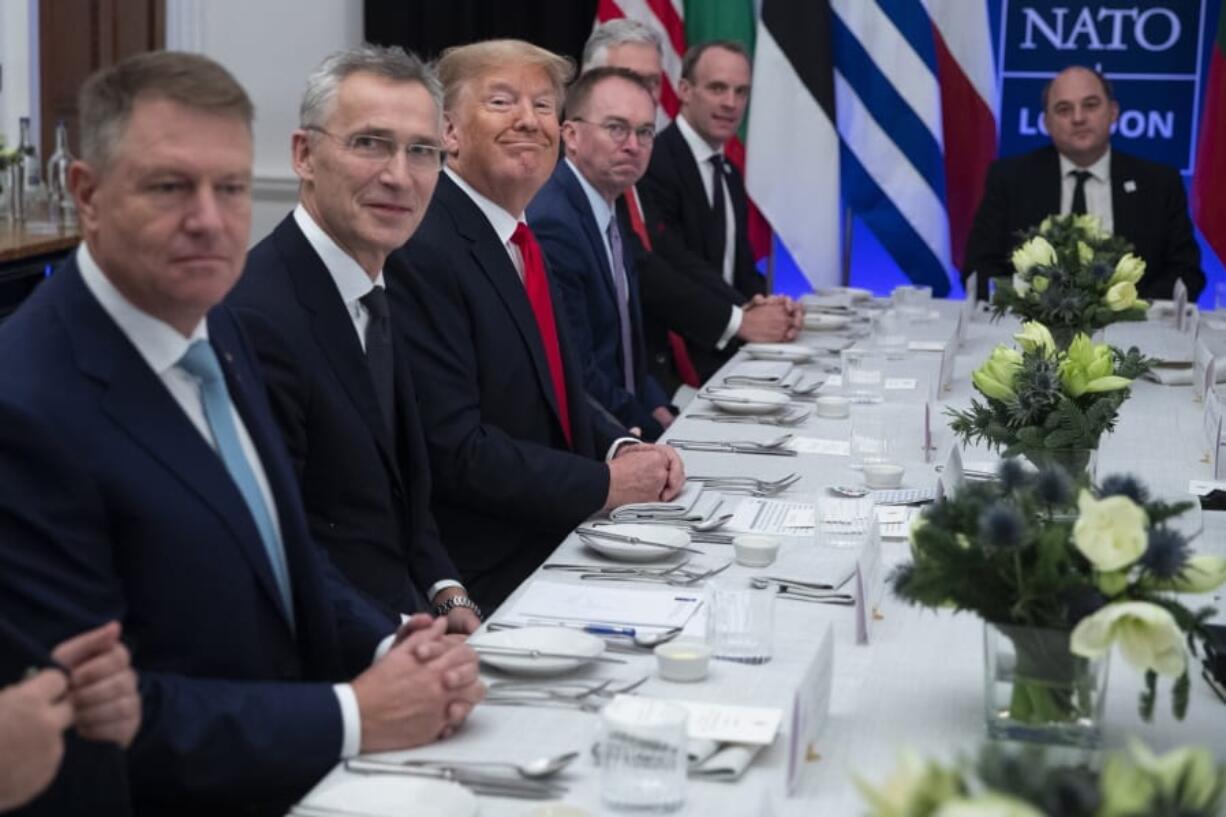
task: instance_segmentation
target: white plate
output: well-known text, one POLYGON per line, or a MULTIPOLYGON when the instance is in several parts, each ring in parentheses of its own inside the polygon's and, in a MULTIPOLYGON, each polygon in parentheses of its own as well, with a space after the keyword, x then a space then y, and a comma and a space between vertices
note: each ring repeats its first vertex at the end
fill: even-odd
POLYGON ((752 360, 775 360, 780 361, 803 362, 811 361, 816 355, 816 349, 799 344, 777 343, 748 343, 742 347, 752 360))
POLYGON ((356 775, 348 776, 313 792, 303 801, 303 805, 350 811, 374 816, 403 817, 410 805, 413 817, 475 817, 479 811, 477 797, 457 783, 421 777, 385 775, 356 775))
POLYGON ((649 544, 639 544, 583 535, 582 540, 587 547, 613 560, 628 562, 647 562, 663 560, 678 554, 673 548, 690 546, 690 536, 684 529, 644 524, 624 524, 602 525, 599 530, 614 534, 639 538, 647 542, 658 542, 672 547, 656 547, 649 544))
POLYGON ((847 295, 852 301, 870 300, 874 297, 873 293, 869 290, 863 288, 839 286, 837 287, 822 288, 817 290, 819 294, 826 295, 847 295))
MULTIPOLYGON (((506 647, 566 653, 597 657, 605 651, 605 642, 601 639, 576 629, 543 626, 482 633, 469 637, 468 644, 472 646, 506 647)), ((570 671, 588 663, 587 659, 575 658, 532 657, 528 656, 483 654, 479 656, 481 662, 513 674, 541 676, 554 675, 570 671)))
POLYGON ((845 316, 820 313, 806 313, 804 320, 804 328, 810 330, 828 331, 842 329, 850 325, 851 319, 845 316))
POLYGON ((790 403, 790 399, 786 394, 762 389, 743 388, 733 389, 722 389, 716 393, 705 393, 701 395, 722 410, 729 413, 750 415, 774 413, 790 403))

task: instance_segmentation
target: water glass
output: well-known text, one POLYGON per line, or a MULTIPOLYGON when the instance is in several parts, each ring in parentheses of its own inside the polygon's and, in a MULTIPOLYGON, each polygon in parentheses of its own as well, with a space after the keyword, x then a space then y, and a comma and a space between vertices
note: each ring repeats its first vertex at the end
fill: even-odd
POLYGON ((707 640, 714 658, 749 664, 762 664, 768 662, 773 655, 774 611, 775 595, 773 591, 756 589, 746 585, 741 580, 721 578, 708 583, 705 592, 705 600, 707 611, 707 640))
POLYGON ((637 696, 618 696, 602 710, 600 738, 601 794, 604 804, 615 810, 663 813, 678 811, 684 803, 687 771, 687 710, 674 703, 637 696))
POLYGON ((849 467, 855 470, 862 470, 865 465, 889 462, 890 451, 887 419, 882 405, 859 404, 851 406, 849 429, 849 467))
POLYGON ((926 320, 929 316, 932 297, 932 290, 930 286, 911 285, 897 287, 892 294, 892 301, 902 317, 911 320, 926 320))
POLYGON ((875 321, 874 332, 874 337, 877 350, 887 359, 895 360, 904 358, 907 350, 908 340, 904 322, 894 309, 883 310, 875 321))
POLYGON ((876 524, 875 503, 871 494, 864 497, 850 498, 830 496, 823 493, 818 495, 815 506, 815 544, 819 547, 841 549, 858 549, 864 545, 872 528, 876 524))
POLYGON ((884 380, 885 356, 878 350, 848 349, 840 352, 843 388, 844 393, 854 403, 874 403, 882 401, 884 392, 884 380))

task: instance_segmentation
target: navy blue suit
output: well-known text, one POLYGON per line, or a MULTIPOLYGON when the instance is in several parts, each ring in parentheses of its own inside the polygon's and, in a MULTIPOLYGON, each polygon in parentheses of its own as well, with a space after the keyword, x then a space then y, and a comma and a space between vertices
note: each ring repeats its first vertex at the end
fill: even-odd
POLYGON ((405 247, 393 253, 385 267, 395 331, 406 332, 435 484, 434 511, 446 546, 463 574, 466 586, 482 608, 493 609, 531 573, 578 523, 601 509, 609 491, 609 470, 600 458, 623 429, 589 406, 580 369, 561 318, 562 295, 556 286, 551 289, 566 383, 573 447, 564 437, 541 338, 525 289, 507 252, 484 213, 444 172, 421 225, 405 247))
POLYGON ((655 379, 647 372, 639 292, 637 243, 628 239, 633 232, 628 219, 618 218, 623 244, 623 263, 627 280, 635 393, 625 388, 623 347, 616 290, 602 234, 582 184, 566 161, 559 161, 553 174, 527 207, 527 219, 548 261, 550 273, 564 297, 568 333, 583 368, 584 382, 587 392, 626 426, 639 426, 647 439, 655 440, 663 430, 650 412, 670 402, 655 379))
MULTIPOLYGON (((71 728, 65 735, 65 752, 56 775, 51 784, 23 807, 4 813, 16 817, 70 817, 77 814, 83 817, 118 817, 131 813, 128 797, 126 767, 123 750, 116 744, 82 740, 71 728)), ((28 670, 55 666, 47 650, 33 641, 7 620, 0 618, 0 688, 23 681, 28 670)), ((9 736, 0 735, 0 741, 9 736)))
POLYGON ((231 395, 257 449, 276 503, 293 592, 296 632, 285 616, 255 523, 223 464, 163 384, 85 286, 74 260, 70 260, 0 327, 0 579, 0 614, 18 623, 36 642, 47 646, 112 619, 121 619, 139 677, 144 721, 128 756, 133 798, 138 813, 279 813, 337 762, 343 725, 331 683, 348 679, 369 664, 380 640, 394 625, 352 591, 311 540, 296 483, 251 352, 232 313, 221 307, 209 314, 209 332, 231 395))
POLYGON ((331 275, 291 215, 249 253, 244 274, 226 300, 241 320, 262 367, 274 410, 301 484, 312 535, 351 582, 389 614, 425 609, 421 599, 436 581, 460 577, 443 548, 430 510, 431 482, 428 459, 408 358, 409 351, 401 336, 394 336, 396 434, 391 434, 381 414, 370 369, 351 318, 331 275))

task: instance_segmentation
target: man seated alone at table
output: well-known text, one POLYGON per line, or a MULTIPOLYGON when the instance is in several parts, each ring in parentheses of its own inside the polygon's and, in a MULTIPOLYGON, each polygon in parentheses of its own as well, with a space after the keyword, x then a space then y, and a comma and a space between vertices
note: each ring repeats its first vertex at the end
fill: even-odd
POLYGON ((1032 152, 996 161, 989 170, 984 191, 967 244, 962 281, 977 271, 980 298, 987 298, 989 278, 1013 275, 1010 255, 1021 241, 1020 234, 1053 214, 1089 214, 1098 217, 1107 231, 1127 239, 1146 263, 1146 273, 1137 286, 1140 298, 1170 298, 1176 280, 1182 279, 1194 301, 1206 284, 1188 210, 1185 191, 1178 170, 1124 153, 1110 146, 1110 130, 1120 114, 1111 84, 1099 71, 1075 65, 1060 72, 1044 89, 1042 97, 1043 118, 1053 144, 1032 152))
POLYGON ((619 442, 620 427, 591 406, 561 312, 562 294, 553 284, 539 246, 523 217, 526 206, 550 175, 558 158, 559 108, 571 67, 569 60, 520 40, 494 40, 447 50, 437 65, 444 88, 444 143, 449 155, 425 219, 406 247, 393 254, 386 269, 395 322, 411 339, 412 361, 435 484, 434 510, 446 545, 478 603, 488 610, 500 604, 580 522, 597 512, 631 502, 670 500, 684 485, 684 469, 675 451, 669 447, 619 442))

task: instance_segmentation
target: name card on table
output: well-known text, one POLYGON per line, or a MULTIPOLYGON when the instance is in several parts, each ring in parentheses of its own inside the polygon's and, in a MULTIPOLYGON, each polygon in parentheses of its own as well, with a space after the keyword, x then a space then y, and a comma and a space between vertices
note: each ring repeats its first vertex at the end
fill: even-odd
POLYGON ((877 525, 871 525, 858 558, 855 580, 856 643, 862 645, 869 644, 869 634, 872 624, 879 614, 877 608, 884 591, 884 583, 882 573, 881 537, 877 525))
POLYGON ((965 477, 962 459, 959 446, 955 440, 951 448, 938 483, 938 498, 943 499, 947 497, 951 499, 956 498, 965 483, 965 477))
POLYGON ((1217 440, 1222 419, 1222 402, 1212 387, 1206 394, 1203 413, 1203 432, 1206 445, 1211 448, 1217 440))
POLYGON ((1194 388, 1194 394, 1197 399, 1203 400, 1207 390, 1207 369, 1214 356, 1208 346, 1204 341, 1198 339, 1193 342, 1193 371, 1192 380, 1194 388))
POLYGON ((954 364, 954 356, 956 343, 949 343, 942 349, 942 353, 938 378, 938 389, 941 391, 949 391, 951 387, 954 364))
POLYGON ((1180 277, 1175 283, 1173 289, 1173 301, 1175 312, 1175 326, 1177 330, 1183 331, 1185 327, 1186 315, 1188 299, 1188 293, 1186 285, 1180 277))
POLYGON ((965 309, 959 309, 957 313, 955 328, 953 336, 953 346, 962 346, 965 340, 967 319, 965 309))
POLYGON ((814 658, 801 677, 794 696, 789 744, 786 789, 789 796, 796 794, 807 761, 810 757, 814 744, 824 727, 828 718, 832 686, 834 657, 833 634, 831 625, 827 623, 814 658))
POLYGON ((973 316, 978 306, 978 285, 979 275, 978 271, 973 271, 967 278, 965 285, 966 294, 965 303, 965 307, 968 317, 973 316))

